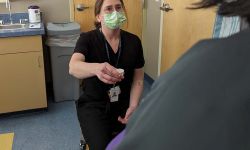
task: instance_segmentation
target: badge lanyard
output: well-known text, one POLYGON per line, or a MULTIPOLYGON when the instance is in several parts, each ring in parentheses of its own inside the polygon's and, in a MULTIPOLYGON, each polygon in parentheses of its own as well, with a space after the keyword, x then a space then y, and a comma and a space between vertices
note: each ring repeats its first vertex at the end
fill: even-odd
MULTIPOLYGON (((108 59, 109 63, 111 63, 110 55, 109 54, 108 43, 102 31, 100 31, 102 34, 104 39, 106 52, 108 59)), ((118 54, 117 60, 115 66, 117 69, 119 61, 121 54, 122 49, 121 46, 121 42, 122 44, 121 39, 121 35, 120 38, 118 48, 118 52, 117 50, 118 54)), ((115 87, 115 84, 112 86, 115 87)))
MULTIPOLYGON (((117 86, 114 84, 112 88, 109 90, 110 102, 117 102, 118 100, 118 96, 120 93, 121 92, 119 86, 117 86)), ((122 49, 121 48, 121 35, 120 38, 118 48, 118 54, 115 66, 117 69, 119 61, 122 49)), ((106 52, 108 59, 109 63, 111 63, 111 61, 108 47, 108 43, 103 33, 102 32, 101 30, 101 32, 102 34, 104 38, 106 52)), ((109 106, 108 107, 109 103, 108 105, 107 103, 107 108, 111 106, 109 106)))
MULTIPOLYGON (((118 55, 117 60, 115 66, 117 68, 119 61, 121 53, 121 37, 119 41, 118 51, 118 55)), ((110 64, 111 62, 111 61, 109 53, 108 45, 106 39, 105 40, 105 46, 107 55, 109 62, 110 64)), ((105 38, 105 37, 104 36, 104 38, 105 38)))

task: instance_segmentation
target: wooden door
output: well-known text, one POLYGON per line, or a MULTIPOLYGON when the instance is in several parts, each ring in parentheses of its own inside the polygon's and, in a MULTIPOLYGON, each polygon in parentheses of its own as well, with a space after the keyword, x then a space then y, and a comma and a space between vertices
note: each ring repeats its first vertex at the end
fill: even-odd
POLYGON ((74 21, 75 21, 80 24, 82 33, 83 32, 86 32, 91 30, 95 28, 94 23, 95 20, 94 11, 95 0, 73 0, 73 13, 74 21), (83 8, 83 10, 79 9, 80 6, 84 7, 83 8))
POLYGON ((125 24, 123 28, 125 30, 135 34, 142 39, 142 35, 143 13, 143 0, 124 0, 124 4, 126 8, 128 20, 127 25, 125 24))
MULTIPOLYGON (((82 33, 83 32, 89 31, 93 29, 94 29, 94 20, 95 22, 94 10, 95 0, 73 0, 72 6, 73 8, 71 9, 73 14, 74 21, 78 22, 80 24, 82 33), (76 8, 80 6, 87 7, 81 11, 82 10, 80 10, 76 8)), ((123 26, 123 29, 128 31, 137 35, 141 38, 142 36, 142 23, 143 5, 143 1, 141 0, 124 0, 125 6, 127 11, 128 19, 128 23, 123 26)))
POLYGON ((207 38, 211 38, 216 14, 214 8, 209 9, 205 9, 195 10, 186 9, 186 7, 198 0, 163 0, 165 4, 168 3, 173 10, 167 12, 163 11, 163 26, 162 41, 161 64, 161 73, 164 72, 170 68, 182 54, 186 52, 194 43, 201 39, 207 38))

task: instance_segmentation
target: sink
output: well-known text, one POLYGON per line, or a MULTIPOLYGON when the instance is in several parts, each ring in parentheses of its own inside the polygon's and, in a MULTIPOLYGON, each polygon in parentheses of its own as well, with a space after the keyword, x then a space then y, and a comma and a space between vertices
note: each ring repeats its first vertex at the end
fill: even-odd
POLYGON ((28 27, 28 25, 26 24, 3 24, 5 25, 0 25, 0 30, 6 30, 19 29, 23 29, 28 27))

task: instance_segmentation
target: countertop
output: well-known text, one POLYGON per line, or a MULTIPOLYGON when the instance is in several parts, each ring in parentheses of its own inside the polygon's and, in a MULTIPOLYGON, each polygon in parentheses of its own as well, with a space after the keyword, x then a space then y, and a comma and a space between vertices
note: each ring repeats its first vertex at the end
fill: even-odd
POLYGON ((45 34, 44 24, 42 22, 41 24, 41 28, 35 29, 25 28, 19 29, 3 30, 0 29, 0 38, 3 37, 11 37, 24 36, 37 35, 41 35, 45 34))
MULTIPOLYGON (((7 37, 13 37, 24 36, 37 35, 41 35, 45 34, 45 28, 43 23, 41 23, 41 28, 35 28, 37 29, 31 28, 23 28, 7 30, 1 30, 0 28, 0 38, 7 37)), ((14 23, 19 23, 19 19, 28 19, 28 14, 26 13, 15 13, 13 14, 12 15, 12 19, 14 23)), ((5 24, 6 23, 10 22, 9 19, 9 14, 0 14, 0 20, 3 20, 5 24)))

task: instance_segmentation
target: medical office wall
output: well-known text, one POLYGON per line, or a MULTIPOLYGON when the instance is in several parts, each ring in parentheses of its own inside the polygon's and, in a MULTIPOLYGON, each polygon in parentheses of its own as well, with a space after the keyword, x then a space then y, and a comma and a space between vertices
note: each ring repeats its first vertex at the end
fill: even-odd
MULTIPOLYGON (((70 21, 69 2, 69 0, 10 0, 11 6, 11 11, 12 13, 23 12, 28 12, 28 6, 33 5, 38 5, 40 8, 42 12, 43 20, 43 22, 66 22, 70 21)), ((0 13, 8 13, 8 10, 5 5, 1 3, 0 6, 0 13)))

